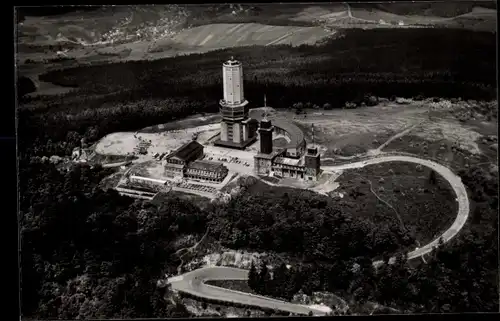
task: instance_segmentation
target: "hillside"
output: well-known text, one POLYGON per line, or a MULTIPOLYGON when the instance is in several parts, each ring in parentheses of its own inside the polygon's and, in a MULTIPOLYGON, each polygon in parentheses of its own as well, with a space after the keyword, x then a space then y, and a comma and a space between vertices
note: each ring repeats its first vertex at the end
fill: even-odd
POLYGON ((274 26, 252 23, 245 24, 214 24, 206 25, 185 30, 181 32, 173 37, 174 41, 193 46, 202 46, 214 48, 220 48, 238 46, 258 45, 287 44, 291 43, 295 45, 308 44, 314 44, 319 40, 332 34, 319 27, 274 26))
POLYGON ((382 29, 364 30, 356 29, 347 31, 323 45, 294 47, 286 45, 236 47, 199 54, 154 60, 80 66, 75 68, 52 71, 40 76, 40 80, 72 88, 72 92, 54 98, 42 97, 28 101, 20 107, 20 126, 28 141, 36 137, 46 139, 47 132, 37 123, 54 124, 50 139, 63 138, 72 130, 83 133, 90 127, 99 127, 100 134, 149 126, 192 114, 216 111, 221 92, 220 63, 232 55, 245 62, 245 97, 252 102, 261 102, 263 93, 267 93, 268 102, 277 108, 287 108, 300 101, 322 106, 328 103, 331 108, 340 108, 350 101, 360 105, 366 94, 381 97, 441 97, 484 100, 496 98, 496 61, 494 35, 462 30, 436 29, 382 29))
POLYGON ((475 7, 480 7, 497 10, 496 1, 443 1, 441 2, 403 2, 381 3, 354 3, 350 5, 354 8, 358 8, 376 11, 377 10, 397 15, 422 16, 442 17, 449 18, 454 17, 472 12, 475 7))
MULTIPOLYGON (((346 28, 361 28, 398 27, 397 23, 401 21, 408 27, 419 25, 439 26, 489 31, 496 31, 496 2, 484 2, 437 3, 331 4, 291 4, 229 5, 214 5, 208 6, 188 5, 122 6, 93 7, 82 10, 78 6, 74 12, 64 12, 70 9, 42 9, 24 8, 18 12, 24 20, 18 26, 18 50, 23 59, 55 55, 57 50, 63 50, 66 54, 78 59, 83 56, 96 55, 88 50, 90 45, 110 49, 118 44, 125 44, 133 51, 131 57, 141 56, 134 52, 147 53, 156 42, 171 42, 173 47, 181 48, 172 54, 193 50, 193 46, 197 46, 210 36, 214 45, 208 47, 223 48, 235 41, 236 45, 260 45, 264 41, 262 33, 266 32, 266 40, 297 45, 321 40, 324 36, 334 30, 346 28), (234 29, 224 29, 223 24, 244 24, 234 29), (392 23, 380 25, 380 20, 392 23), (199 40, 191 40, 195 33, 199 40)), ((144 59, 160 57, 144 55, 144 59)), ((168 52, 161 57, 168 56, 168 52)))

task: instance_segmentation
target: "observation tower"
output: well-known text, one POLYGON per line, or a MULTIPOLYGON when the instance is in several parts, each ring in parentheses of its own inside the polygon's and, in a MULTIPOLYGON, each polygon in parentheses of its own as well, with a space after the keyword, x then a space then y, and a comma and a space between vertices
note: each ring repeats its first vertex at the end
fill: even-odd
POLYGON ((248 101, 244 98, 243 77, 243 70, 241 62, 237 61, 232 56, 231 59, 223 63, 222 71, 223 77, 223 99, 220 100, 220 113, 222 117, 220 138, 215 143, 215 145, 227 147, 243 149, 256 140, 256 136, 254 130, 250 130, 251 121, 248 115, 248 101))

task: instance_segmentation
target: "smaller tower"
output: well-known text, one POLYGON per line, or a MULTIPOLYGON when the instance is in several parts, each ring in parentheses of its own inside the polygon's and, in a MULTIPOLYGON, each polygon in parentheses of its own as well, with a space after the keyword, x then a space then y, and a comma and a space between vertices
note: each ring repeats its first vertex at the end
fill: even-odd
POLYGON ((264 117, 260 123, 260 125, 258 129, 259 134, 260 146, 260 153, 265 154, 271 154, 273 151, 272 132, 273 134, 274 128, 270 120, 268 120, 266 115, 264 115, 264 117))
POLYGON ((319 151, 314 142, 314 125, 312 125, 312 136, 313 144, 307 148, 306 156, 304 156, 305 170, 305 178, 308 180, 317 180, 318 176, 320 173, 320 156, 319 151))

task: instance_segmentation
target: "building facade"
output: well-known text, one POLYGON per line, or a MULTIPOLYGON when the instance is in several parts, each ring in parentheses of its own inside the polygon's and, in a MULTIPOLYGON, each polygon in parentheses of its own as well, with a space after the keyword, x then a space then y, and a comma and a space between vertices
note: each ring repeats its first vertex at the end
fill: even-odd
POLYGON ((228 174, 228 170, 227 167, 220 163, 201 160, 204 155, 204 149, 202 145, 195 141, 188 142, 167 156, 164 161, 165 176, 173 178, 177 177, 184 178, 188 178, 202 180, 212 182, 222 182, 228 174))
POLYGON ((273 162, 272 166, 273 174, 278 177, 288 178, 305 179, 306 168, 304 165, 303 159, 294 159, 283 157, 277 157, 273 162))
POLYGON ((164 163, 165 174, 169 177, 176 177, 183 176, 183 173, 186 167, 190 162, 194 161, 203 157, 203 146, 195 141, 190 141, 168 155, 166 157, 164 163))
POLYGON ((320 168, 320 156, 318 148, 314 146, 310 146, 312 147, 307 148, 307 152, 304 156, 305 175, 304 179, 309 180, 316 180, 321 171, 320 168))
POLYGON ((196 179, 219 183, 223 181, 226 177, 228 175, 228 171, 227 167, 220 163, 208 161, 199 160, 189 164, 186 169, 184 173, 184 177, 194 179, 196 179))
POLYGON ((273 136, 274 127, 269 120, 265 119, 263 119, 260 123, 260 125, 258 129, 260 145, 260 153, 265 154, 271 154, 273 151, 273 136))
POLYGON ((260 152, 254 156, 254 171, 259 175, 270 175, 283 178, 292 178, 301 180, 316 181, 321 174, 320 165, 320 155, 317 148, 313 146, 307 149, 307 153, 300 157, 288 157, 288 148, 284 148, 277 150, 273 150, 272 131, 274 127, 268 119, 262 120, 258 131, 260 139, 260 152))

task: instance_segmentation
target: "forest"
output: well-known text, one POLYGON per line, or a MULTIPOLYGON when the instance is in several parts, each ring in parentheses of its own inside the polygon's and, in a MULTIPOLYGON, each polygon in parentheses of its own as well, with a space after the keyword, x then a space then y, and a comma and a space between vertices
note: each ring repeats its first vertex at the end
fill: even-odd
POLYGON ((279 266, 271 279, 266 275, 263 282, 250 284, 259 293, 288 299, 300 289, 305 293, 326 290, 359 302, 370 300, 410 312, 498 311, 497 272, 498 181, 480 168, 471 168, 461 173, 473 199, 473 217, 459 237, 426 257, 428 264, 412 261, 408 262, 396 251, 400 245, 413 240, 396 226, 379 226, 350 216, 351 208, 345 208, 328 198, 292 189, 284 193, 253 194, 246 191, 226 205, 210 205, 201 210, 188 201, 174 198, 153 204, 120 196, 114 191, 97 189, 97 183, 110 172, 97 166, 79 165, 66 172, 59 171, 53 164, 33 159, 20 159, 20 207, 22 246, 22 315, 37 318, 113 318, 189 316, 189 312, 177 301, 173 303, 162 298, 167 290, 156 287, 156 281, 166 273, 175 274, 180 259, 174 255, 178 238, 188 235, 203 235, 209 228, 209 236, 227 247, 237 250, 266 251, 285 254, 295 265, 289 270, 279 266), (400 257, 396 265, 385 265, 375 271, 371 264, 371 256, 379 253, 385 262, 394 253, 400 257))
MULTIPOLYGON (((272 270, 272 276, 264 261, 259 267, 252 265, 249 275, 248 285, 257 293, 278 298, 290 299, 301 288, 307 295, 314 291, 325 290, 340 294, 344 297, 359 304, 370 301, 402 310, 407 313, 436 313, 482 311, 497 312, 499 307, 498 300, 498 180, 479 168, 471 168, 460 173, 466 184, 473 202, 472 218, 459 236, 448 244, 439 246, 437 250, 427 256, 422 261, 414 260, 407 262, 404 256, 398 253, 396 263, 392 265, 385 263, 379 269, 374 268, 369 258, 353 253, 352 257, 322 259, 318 257, 311 261, 304 260, 302 264, 295 265, 288 269, 284 263, 272 270)), ((318 248, 328 251, 324 246, 325 239, 318 241, 318 248)), ((314 233, 322 233, 317 228, 314 233)), ((387 254, 383 259, 387 263, 387 254)))
POLYGON ((20 166, 20 189, 21 261, 21 274, 22 312, 25 317, 51 319, 134 318, 175 316, 186 317, 190 315, 180 303, 173 304, 164 299, 164 290, 156 288, 156 281, 162 274, 175 271, 172 243, 176 238, 186 234, 201 232, 206 218, 191 204, 177 200, 157 207, 125 197, 121 197, 113 190, 104 191, 96 186, 102 178, 110 174, 109 170, 86 165, 76 166, 66 173, 62 172, 49 162, 22 158, 20 166))
POLYGON ((261 293, 284 293, 288 296, 298 288, 308 292, 325 289, 361 300, 372 300, 414 311, 498 311, 497 270, 498 182, 479 168, 469 168, 460 173, 473 201, 472 218, 459 238, 435 252, 427 264, 406 263, 402 260, 375 273, 365 253, 386 257, 413 240, 395 225, 382 227, 348 215, 356 208, 345 208, 317 195, 313 197, 298 191, 259 194, 245 193, 223 206, 209 206, 203 210, 186 201, 174 198, 157 205, 135 200, 99 188, 97 183, 111 172, 98 166, 77 165, 65 173, 38 156, 67 155, 84 140, 90 144, 110 132, 134 130, 199 113, 215 112, 221 95, 220 63, 232 55, 244 62, 246 96, 256 106, 266 92, 269 104, 281 109, 299 103, 340 108, 348 101, 361 105, 366 96, 393 97, 455 97, 488 100, 496 98, 495 35, 454 30, 416 30, 366 31, 354 30, 338 35, 338 39, 316 47, 292 46, 234 48, 207 53, 146 62, 134 62, 82 67, 50 72, 41 76, 41 80, 79 89, 56 97, 21 98, 18 110, 18 123, 22 289, 22 315, 34 318, 135 318, 181 316, 191 315, 182 304, 162 299, 167 290, 157 288, 155 281, 167 273, 175 273, 179 260, 174 256, 176 240, 187 235, 202 234, 209 228, 212 237, 233 249, 283 252, 303 263, 280 279, 279 272, 273 280, 259 286, 261 293), (350 270, 354 263, 359 264, 359 272, 350 270))
MULTIPOLYGON (((439 29, 356 30, 340 31, 336 38, 322 45, 293 47, 286 45, 264 47, 258 46, 234 48, 152 61, 141 61, 85 66, 49 72, 40 76, 40 80, 77 88, 69 93, 54 97, 22 98, 19 110, 20 142, 37 142, 37 146, 64 141, 68 132, 73 131, 82 136, 92 128, 102 136, 111 132, 132 130, 185 117, 192 114, 216 112, 222 92, 221 63, 232 55, 244 63, 245 95, 254 108, 259 106, 266 92, 268 104, 276 108, 285 108, 301 103, 329 108, 342 108, 349 102, 370 105, 369 97, 434 97, 491 100, 496 98, 496 73, 495 38, 493 34, 461 30, 439 29)), ((56 148, 55 154, 65 153, 66 148, 56 148)))

